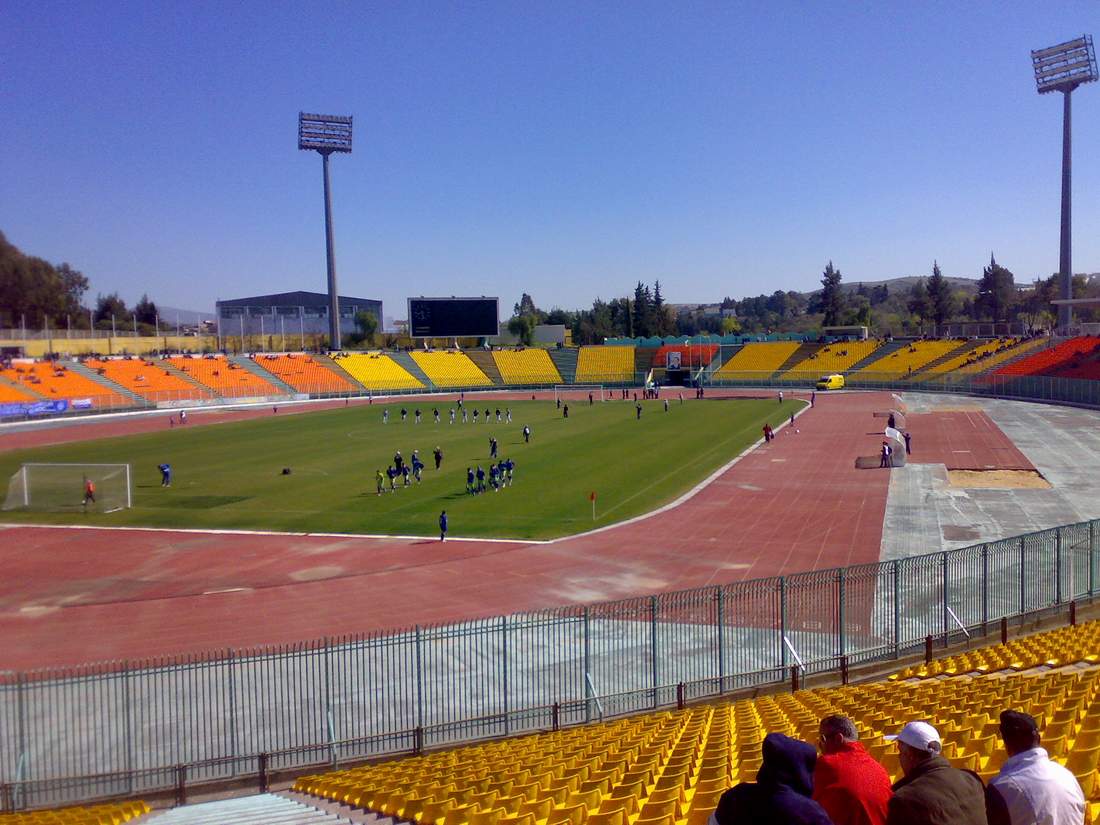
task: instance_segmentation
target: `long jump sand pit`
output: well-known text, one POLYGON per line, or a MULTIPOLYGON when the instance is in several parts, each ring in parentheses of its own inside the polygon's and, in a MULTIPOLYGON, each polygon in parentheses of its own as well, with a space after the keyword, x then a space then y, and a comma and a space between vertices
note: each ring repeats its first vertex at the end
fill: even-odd
POLYGON ((1051 489, 1052 485, 1036 470, 984 470, 952 469, 947 471, 949 487, 972 489, 1051 489))

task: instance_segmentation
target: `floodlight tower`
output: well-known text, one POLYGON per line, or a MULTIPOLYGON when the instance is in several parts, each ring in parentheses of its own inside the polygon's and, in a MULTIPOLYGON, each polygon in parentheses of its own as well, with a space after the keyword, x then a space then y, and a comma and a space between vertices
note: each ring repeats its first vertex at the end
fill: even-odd
MULTIPOLYGON (((1051 47, 1031 52, 1038 94, 1059 91, 1063 93, 1063 133, 1060 254, 1059 274, 1061 299, 1072 299, 1071 200, 1071 92, 1081 84, 1098 80, 1097 66, 1091 35, 1084 35, 1079 38, 1051 47)), ((1059 304, 1058 326, 1067 332, 1072 323, 1072 304, 1059 304)))
POLYGON ((333 153, 352 153, 352 117, 299 113, 299 150, 316 151, 322 156, 326 237, 328 288, 329 294, 330 348, 338 351, 341 347, 340 318, 334 255, 334 237, 329 169, 329 156, 333 153))

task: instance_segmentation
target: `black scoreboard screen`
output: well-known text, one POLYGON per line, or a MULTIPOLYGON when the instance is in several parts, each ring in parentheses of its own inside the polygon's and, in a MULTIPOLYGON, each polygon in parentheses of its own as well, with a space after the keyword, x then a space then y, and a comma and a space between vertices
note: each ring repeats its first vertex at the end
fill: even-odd
POLYGON ((416 338, 477 337, 498 336, 498 298, 408 298, 408 311, 410 336, 416 338))

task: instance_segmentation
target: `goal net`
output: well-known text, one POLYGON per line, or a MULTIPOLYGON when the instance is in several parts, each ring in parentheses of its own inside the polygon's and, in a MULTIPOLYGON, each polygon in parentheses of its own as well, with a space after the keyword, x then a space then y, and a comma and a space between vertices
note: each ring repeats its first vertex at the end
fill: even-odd
POLYGON ((593 401, 606 401, 604 385, 584 384, 571 384, 567 385, 554 385, 555 400, 572 401, 588 401, 590 394, 593 401))
POLYGON ((133 506, 130 464, 96 464, 26 463, 10 478, 3 509, 57 512, 75 512, 79 511, 112 512, 133 506))

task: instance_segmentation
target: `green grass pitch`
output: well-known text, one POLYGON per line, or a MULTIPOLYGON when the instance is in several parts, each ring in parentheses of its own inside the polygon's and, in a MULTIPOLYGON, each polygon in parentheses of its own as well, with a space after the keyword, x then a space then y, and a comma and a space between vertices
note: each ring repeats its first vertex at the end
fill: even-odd
MULTIPOLYGON (((358 406, 215 425, 175 427, 162 432, 0 453, 0 483, 6 483, 23 462, 131 463, 133 472, 134 508, 113 513, 70 514, 9 511, 0 515, 4 521, 432 536, 440 510, 448 511, 451 536, 545 539, 581 532, 643 514, 681 495, 760 437, 765 420, 777 426, 804 402, 756 399, 686 400, 681 404, 673 393, 667 414, 662 401, 644 401, 642 420, 636 420, 633 401, 611 400, 603 403, 571 402, 567 421, 552 401, 477 401, 479 410, 511 407, 513 423, 447 423, 451 399, 439 405, 442 423, 433 423, 433 400, 405 404, 410 417, 402 424, 398 404, 358 406), (466 466, 488 468, 490 435, 499 441, 499 456, 516 462, 514 486, 476 496, 465 494, 466 466), (415 448, 426 465, 422 483, 379 496, 375 492, 375 471, 390 464, 396 449, 409 461, 415 448), (162 489, 157 464, 172 464, 173 486, 162 489), (436 472, 431 451, 438 445, 445 451, 442 469, 436 472), (523 444, 522 426, 532 427, 531 444, 523 444), (592 516, 589 493, 597 492, 596 520, 592 516), (423 423, 413 424, 413 409, 422 410, 423 423), (389 407, 389 423, 382 424, 382 410, 389 407)), ((75 481, 73 495, 80 498, 80 480, 75 481)))

